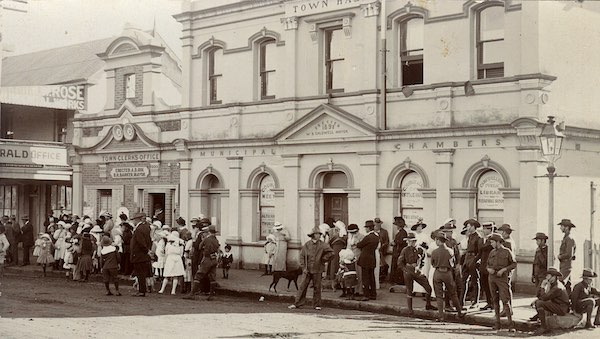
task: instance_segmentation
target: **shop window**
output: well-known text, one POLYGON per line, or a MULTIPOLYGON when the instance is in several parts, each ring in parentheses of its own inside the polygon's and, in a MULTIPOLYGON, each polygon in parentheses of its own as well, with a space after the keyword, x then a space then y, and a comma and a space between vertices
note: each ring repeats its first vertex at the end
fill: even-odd
POLYGON ((499 77, 504 77, 504 52, 505 48, 504 39, 504 8, 501 6, 486 7, 476 13, 476 42, 477 64, 477 78, 481 79, 499 77))
POLYGON ((346 39, 343 32, 342 27, 336 27, 334 28, 329 28, 324 30, 325 54, 325 67, 326 93, 344 92, 344 87, 344 42, 346 39))
POLYGON ((223 101, 220 100, 220 95, 222 87, 222 69, 223 49, 219 48, 215 48, 208 52, 208 70, 209 92, 209 96, 210 104, 219 104, 223 101))
POLYGON ((136 86, 136 75, 134 74, 126 74, 125 77, 125 88, 126 98, 135 98, 136 86))
POLYGON ((499 225, 503 224, 504 206, 504 200, 500 188, 504 186, 504 182, 500 174, 492 169, 483 173, 479 178, 477 182, 477 197, 476 201, 477 215, 477 219, 481 222, 492 221, 499 225))
POLYGON ((16 185, 4 185, 0 187, 0 212, 1 216, 5 215, 11 217, 9 216, 17 215, 18 197, 17 188, 19 187, 16 185))
POLYGON ((423 181, 421 177, 418 173, 411 171, 405 175, 402 179, 400 187, 401 187, 400 200, 400 213, 405 220, 407 225, 411 226, 417 223, 419 217, 423 217, 423 199, 422 192, 419 190, 423 188, 423 181))
POLYGON ((68 186, 58 185, 52 185, 50 189, 50 209, 56 214, 60 214, 64 211, 72 211, 72 187, 68 186))
POLYGON ((98 192, 99 197, 98 202, 98 207, 97 211, 112 211, 112 190, 110 189, 102 189, 98 190, 98 192))
POLYGON ((423 71, 424 21, 422 17, 414 17, 403 21, 400 24, 400 57, 402 85, 408 85, 423 84, 423 71))
POLYGON ((259 206, 260 226, 260 240, 265 240, 267 235, 268 235, 274 224, 275 216, 275 199, 273 190, 275 187, 275 182, 272 176, 267 175, 262 178, 260 185, 259 206))
POLYGON ((270 99, 275 98, 274 91, 274 78, 276 74, 274 53, 276 46, 274 38, 260 42, 259 47, 259 67, 260 81, 261 99, 270 99))

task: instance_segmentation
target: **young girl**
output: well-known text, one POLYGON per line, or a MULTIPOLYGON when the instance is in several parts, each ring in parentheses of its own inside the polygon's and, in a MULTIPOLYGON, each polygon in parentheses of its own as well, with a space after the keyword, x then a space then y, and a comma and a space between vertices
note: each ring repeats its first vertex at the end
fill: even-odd
POLYGON ((119 284, 117 275, 119 262, 120 261, 119 254, 116 247, 112 245, 112 240, 107 236, 103 236, 101 243, 102 248, 101 252, 102 270, 103 278, 106 290, 106 295, 111 296, 113 294, 110 289, 109 285, 111 281, 113 282, 116 292, 117 297, 122 295, 119 291, 119 284))
POLYGON ((165 248, 165 254, 164 277, 161 288, 158 293, 162 294, 167 286, 169 278, 173 279, 171 294, 175 295, 179 279, 178 276, 183 276, 185 272, 182 257, 184 250, 184 242, 179 237, 179 232, 173 231, 167 238, 168 243, 165 248))
POLYGON ((155 234, 155 238, 154 243, 156 244, 156 248, 154 252, 156 256, 156 261, 151 265, 154 269, 154 275, 157 279, 161 279, 163 276, 164 267, 166 258, 165 255, 165 251, 168 233, 169 232, 163 231, 157 231, 155 234))
POLYGON ((350 249, 345 249, 340 251, 340 265, 338 273, 341 277, 341 284, 345 290, 341 296, 346 296, 346 298, 350 300, 354 300, 355 288, 358 284, 358 278, 356 270, 356 262, 354 254, 350 249))
POLYGON ((275 237, 272 233, 267 236, 267 241, 264 246, 265 253, 263 258, 263 262, 265 265, 265 273, 261 276, 272 274, 272 266, 274 257, 277 247, 277 245, 275 241, 275 237))
POLYGON ((188 231, 182 233, 182 238, 185 242, 184 250, 184 254, 183 258, 185 267, 184 282, 182 293, 187 293, 191 291, 192 275, 192 265, 191 252, 193 244, 192 234, 188 231))
POLYGON ((68 280, 70 276, 70 273, 72 270, 74 266, 73 255, 74 247, 72 242, 72 238, 70 233, 67 233, 67 235, 65 238, 64 244, 63 269, 65 269, 65 275, 68 280))
POLYGON ((47 233, 41 232, 39 234, 38 232, 38 237, 35 242, 35 247, 33 252, 33 256, 38 257, 39 257, 41 249, 41 245, 43 244, 42 236, 47 233))
POLYGON ((80 276, 79 282, 87 282, 91 271, 93 270, 92 257, 96 251, 96 245, 93 237, 88 233, 84 233, 81 239, 81 254, 79 258, 78 265, 78 269, 80 276))
POLYGON ((231 247, 228 243, 225 247, 225 251, 222 256, 222 263, 223 277, 224 279, 228 279, 229 271, 233 261, 233 257, 231 251, 231 247))
POLYGON ((42 239, 42 243, 40 247, 40 254, 37 259, 37 263, 42 265, 43 271, 44 276, 46 276, 46 265, 53 265, 54 263, 53 247, 51 238, 48 234, 44 234, 41 239, 42 239))
POLYGON ((63 221, 59 221, 57 224, 57 228, 53 236, 55 240, 55 244, 54 245, 55 249, 54 254, 54 259, 55 261, 54 266, 56 270, 62 269, 62 261, 64 256, 65 250, 65 239, 67 232, 66 228, 66 223, 63 221))

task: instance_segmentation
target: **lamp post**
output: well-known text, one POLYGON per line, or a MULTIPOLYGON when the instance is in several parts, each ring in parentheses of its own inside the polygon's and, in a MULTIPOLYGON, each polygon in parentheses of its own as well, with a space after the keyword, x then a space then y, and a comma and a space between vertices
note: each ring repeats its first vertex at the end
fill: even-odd
POLYGON ((562 142, 565 136, 562 132, 558 130, 553 116, 548 116, 548 120, 542 130, 542 132, 539 137, 541 146, 541 151, 543 156, 547 162, 547 174, 543 176, 549 178, 549 189, 548 228, 548 254, 547 259, 548 263, 548 267, 554 266, 554 183, 554 177, 562 177, 555 173, 556 169, 554 165, 555 161, 559 159, 562 146, 562 142))

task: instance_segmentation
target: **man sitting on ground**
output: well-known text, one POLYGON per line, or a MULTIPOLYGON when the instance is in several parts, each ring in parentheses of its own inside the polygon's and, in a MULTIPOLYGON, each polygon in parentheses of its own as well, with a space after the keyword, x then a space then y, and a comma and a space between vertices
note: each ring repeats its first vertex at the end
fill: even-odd
POLYGON ((558 280, 562 275, 556 268, 552 267, 547 270, 546 279, 542 282, 541 287, 543 289, 538 298, 531 304, 536 308, 538 317, 541 323, 541 327, 535 331, 535 335, 540 335, 549 332, 546 322, 546 315, 556 314, 562 316, 568 313, 569 309, 569 296, 563 283, 558 280))
POLYGON ((592 279, 597 277, 598 275, 590 269, 588 268, 583 270, 582 281, 575 285, 572 292, 571 297, 574 312, 580 314, 586 313, 587 317, 586 321, 585 328, 595 328, 595 325, 600 325, 600 312, 597 311, 594 323, 592 325, 591 318, 593 310, 597 305, 600 309, 599 303, 600 297, 600 292, 591 286, 592 279))

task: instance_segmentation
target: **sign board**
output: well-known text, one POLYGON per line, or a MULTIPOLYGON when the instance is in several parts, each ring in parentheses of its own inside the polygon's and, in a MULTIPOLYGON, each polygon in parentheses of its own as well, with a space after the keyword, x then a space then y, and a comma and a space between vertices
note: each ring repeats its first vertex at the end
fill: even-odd
POLYGON ((47 86, 24 86, 0 87, 0 102, 10 104, 61 109, 76 110, 86 110, 85 89, 85 85, 51 85, 47 86))
POLYGON ((114 154, 102 155, 102 162, 106 163, 111 162, 133 162, 144 161, 142 162, 151 161, 160 161, 161 157, 159 152, 152 152, 150 153, 138 153, 118 154, 114 154))
POLYGON ((298 1, 292 1, 285 4, 286 17, 302 16, 339 10, 360 6, 362 0, 302 0, 298 1))
POLYGON ((481 176, 478 182, 477 205, 477 209, 487 209, 504 210, 504 201, 503 196, 499 189, 504 186, 502 177, 496 171, 488 171, 481 176))
POLYGON ((116 167, 110 170, 110 174, 112 178, 143 178, 148 176, 150 172, 148 167, 135 167, 116 167))
POLYGON ((40 165, 68 166, 67 159, 67 152, 66 148, 62 147, 40 146, 16 144, 11 142, 12 143, 0 143, 0 163, 16 164, 31 165, 31 164, 40 165))
POLYGON ((401 203, 403 209, 408 208, 423 208, 423 198, 422 193, 418 190, 423 187, 423 182, 421 176, 415 172, 411 172, 405 176, 402 180, 401 189, 401 203))

